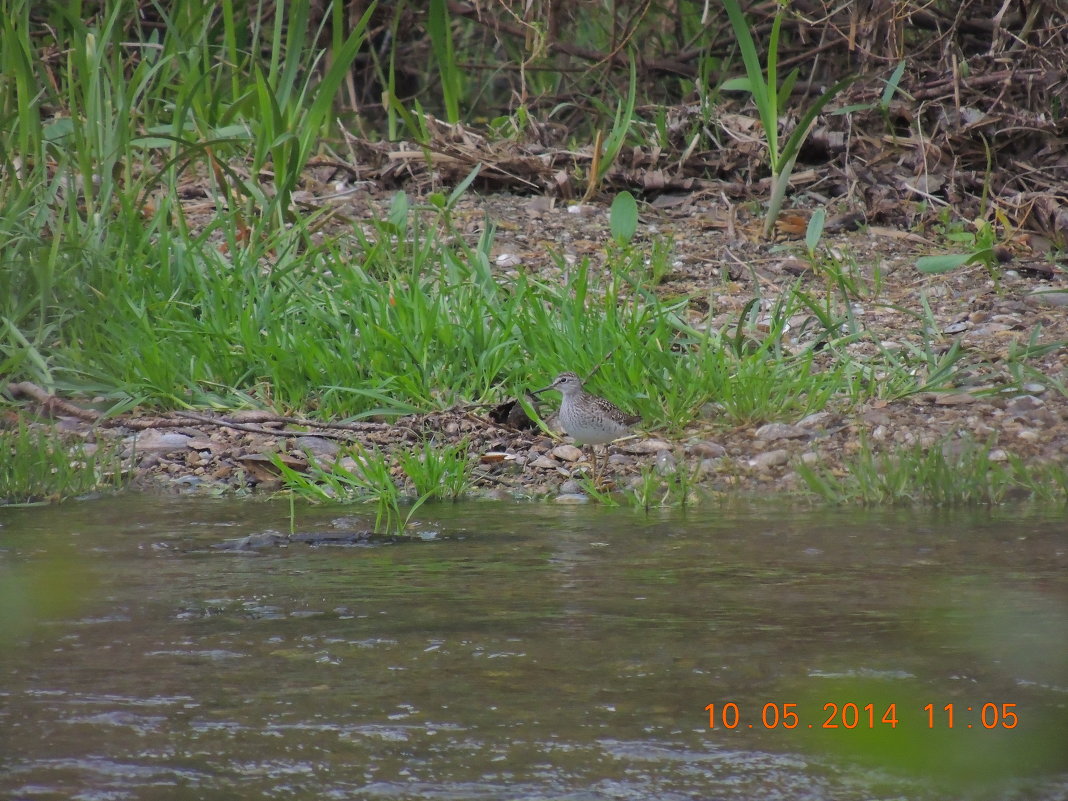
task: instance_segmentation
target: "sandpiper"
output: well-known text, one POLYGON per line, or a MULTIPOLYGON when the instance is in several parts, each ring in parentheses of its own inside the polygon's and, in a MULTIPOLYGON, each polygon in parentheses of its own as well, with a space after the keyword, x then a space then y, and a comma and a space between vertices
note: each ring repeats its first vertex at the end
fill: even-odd
POLYGON ((552 389, 562 393, 562 401, 558 416, 562 427, 579 445, 591 444, 593 455, 592 462, 594 482, 597 482, 596 445, 609 443, 629 433, 631 426, 640 420, 639 416, 627 414, 607 400, 584 391, 582 382, 576 373, 568 371, 558 375, 551 384, 531 394, 538 394, 552 389))

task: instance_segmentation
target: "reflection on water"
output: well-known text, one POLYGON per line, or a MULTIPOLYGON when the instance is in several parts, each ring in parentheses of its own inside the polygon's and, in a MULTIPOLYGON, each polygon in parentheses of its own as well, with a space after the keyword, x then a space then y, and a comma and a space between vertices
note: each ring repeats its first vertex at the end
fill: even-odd
MULTIPOLYGON (((46 509, 0 509, 0 796, 20 798, 213 798, 672 799, 1065 798, 1068 785, 1068 541, 1062 514, 835 512, 737 504, 650 516, 629 510, 479 503, 422 508, 423 539, 412 543, 345 547, 292 545, 245 553, 214 549, 221 540, 289 527, 288 505, 131 496, 46 509)), ((315 531, 360 508, 300 510, 296 527, 315 531)))

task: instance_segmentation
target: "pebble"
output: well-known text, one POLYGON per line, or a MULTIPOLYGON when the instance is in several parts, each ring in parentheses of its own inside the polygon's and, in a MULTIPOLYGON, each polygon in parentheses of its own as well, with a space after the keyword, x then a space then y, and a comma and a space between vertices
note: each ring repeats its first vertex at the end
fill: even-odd
POLYGON ((784 449, 779 449, 760 453, 748 461, 749 466, 759 469, 766 470, 772 467, 784 465, 789 461, 789 452, 784 449))
POLYGON ((709 441, 702 441, 693 444, 688 449, 690 454, 696 457, 707 459, 716 458, 725 456, 727 452, 725 447, 717 443, 709 441))
POLYGON ((582 494, 582 486, 580 482, 569 478, 560 485, 559 492, 562 495, 577 495, 582 494))
POLYGON ((714 474, 718 472, 722 462, 722 458, 705 458, 700 461, 697 470, 698 476, 701 477, 714 474))
POLYGON ((316 455, 321 455, 332 456, 337 454, 340 448, 339 444, 336 441, 316 436, 299 436, 294 441, 294 446, 296 450, 303 451, 309 451, 316 455))
POLYGON ((662 451, 657 454, 655 461, 655 465, 657 472, 661 475, 668 475, 676 472, 677 468, 675 457, 670 451, 662 451))
POLYGON ((1062 290, 1049 291, 1047 290, 1034 290, 1027 298, 1028 302, 1041 305, 1058 306, 1063 307, 1068 305, 1068 291, 1062 290))
POLYGON ((642 490, 646 479, 642 476, 631 476, 627 481, 626 485, 629 490, 642 490))
POLYGON ((979 399, 968 393, 952 393, 946 394, 938 393, 934 393, 934 404, 944 406, 963 405, 973 403, 979 399))
POLYGON ((861 412, 860 417, 863 421, 873 426, 878 425, 884 426, 891 424, 891 419, 889 415, 885 410, 879 409, 868 409, 861 412))
POLYGON ((1022 395, 1011 399, 1006 405, 1005 409, 1006 413, 1012 417, 1030 419, 1035 416, 1035 412, 1046 405, 1038 396, 1030 395, 1022 395))
POLYGON ((162 433, 156 429, 148 429, 138 434, 125 438, 124 442, 133 446, 134 450, 140 453, 153 452, 163 454, 188 448, 193 438, 187 435, 169 432, 162 433))
POLYGON ((804 429, 813 429, 821 427, 829 422, 832 416, 829 412, 823 411, 819 411, 808 415, 797 422, 795 426, 804 429))
POLYGON ((529 463, 529 466, 544 469, 555 469, 558 467, 558 463, 550 457, 545 455, 541 455, 529 463))
POLYGON ((554 500, 555 503, 564 504, 584 504, 589 502, 589 498, 587 495, 580 493, 567 493, 558 495, 554 500))
POLYGON ((795 425, 779 423, 770 423, 759 427, 755 433, 755 437, 760 440, 771 441, 782 439, 789 439, 804 438, 809 436, 807 431, 795 425))
POLYGON ((663 440, 657 439, 645 439, 624 443, 621 447, 629 453, 642 454, 651 454, 673 450, 673 446, 669 443, 663 440))
POLYGON ((552 456, 563 461, 574 462, 581 460, 583 456, 582 450, 574 445, 564 444, 553 448, 551 452, 552 456))
POLYGON ((363 463, 350 456, 346 456, 340 461, 339 465, 341 469, 349 473, 357 473, 362 472, 363 463))
POLYGON ((722 415, 723 407, 717 403, 711 402, 701 405, 699 412, 699 417, 702 419, 712 419, 722 415))

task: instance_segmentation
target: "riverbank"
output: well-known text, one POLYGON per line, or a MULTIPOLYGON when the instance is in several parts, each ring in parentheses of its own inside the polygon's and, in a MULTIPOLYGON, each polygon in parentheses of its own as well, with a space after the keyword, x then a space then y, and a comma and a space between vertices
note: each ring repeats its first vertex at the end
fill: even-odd
MULTIPOLYGON (((914 261, 938 246, 918 235, 877 228, 826 235, 814 260, 796 240, 767 245, 745 234, 751 225, 738 210, 691 197, 665 209, 649 206, 627 255, 612 246, 607 203, 562 208, 541 200, 503 195, 461 199, 452 216, 454 254, 496 232, 486 253, 499 300, 519 286, 547 287, 540 301, 574 295, 576 264, 584 270, 582 307, 592 317, 575 330, 604 332, 619 324, 607 303, 673 319, 664 339, 629 340, 646 351, 627 350, 617 341, 555 342, 556 353, 531 354, 530 365, 512 365, 496 385, 484 374, 467 398, 446 389, 431 410, 400 414, 401 406, 351 417, 312 408, 285 413, 272 408, 164 410, 159 404, 101 416, 107 398, 65 396, 62 403, 34 384, 8 385, 25 413, 48 413, 60 431, 88 442, 116 443, 136 485, 232 492, 281 488, 275 457, 301 472, 309 460, 357 467, 362 453, 379 452, 404 484, 395 457, 423 446, 463 446, 469 456, 474 493, 528 497, 575 497, 584 487, 589 454, 534 426, 523 431, 508 425, 506 405, 566 368, 593 374, 591 389, 645 418, 634 435, 611 446, 605 475, 618 490, 673 486, 764 494, 812 489, 814 476, 849 478, 863 460, 919 461, 939 453, 950 465, 965 457, 995 466, 1044 469, 1068 462, 1068 326, 1065 311, 1068 281, 1053 261, 1020 249, 995 274, 976 264, 937 276, 918 273, 914 261), (700 335, 717 362, 709 354, 665 377, 657 358, 691 359, 700 335), (700 384, 702 365, 724 370, 718 391, 668 396, 700 384), (807 381, 777 397, 775 391, 800 374, 807 381), (641 380, 643 362, 656 374, 648 385, 620 381, 641 380), (680 329, 692 334, 686 343, 675 338, 680 329), (651 274, 633 274, 644 263, 651 274)), ((395 196, 383 193, 375 203, 366 195, 341 207, 364 237, 376 236, 395 196)), ((539 413, 552 431, 558 398, 551 394, 541 399, 539 413)), ((414 280, 429 293, 446 266, 436 261, 423 267, 439 274, 414 280)), ((336 333, 343 344, 361 336, 357 328, 336 333)), ((382 276, 367 276, 368 286, 381 286, 382 276)))

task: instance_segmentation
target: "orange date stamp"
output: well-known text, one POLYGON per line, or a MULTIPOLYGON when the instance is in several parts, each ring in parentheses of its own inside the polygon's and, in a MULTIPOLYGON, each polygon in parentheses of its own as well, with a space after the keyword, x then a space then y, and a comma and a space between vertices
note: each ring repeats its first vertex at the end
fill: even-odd
POLYGON ((929 729, 1014 729, 1019 722, 1015 703, 996 703, 988 701, 971 705, 950 703, 940 707, 931 702, 918 709, 909 708, 905 713, 905 719, 899 718, 898 704, 869 704, 826 702, 820 710, 802 709, 800 704, 789 702, 767 702, 758 709, 745 710, 736 702, 711 703, 706 706, 709 728, 727 730, 764 728, 771 729, 821 728, 826 729, 870 729, 883 728, 896 729, 899 725, 916 727, 925 725, 929 729))

